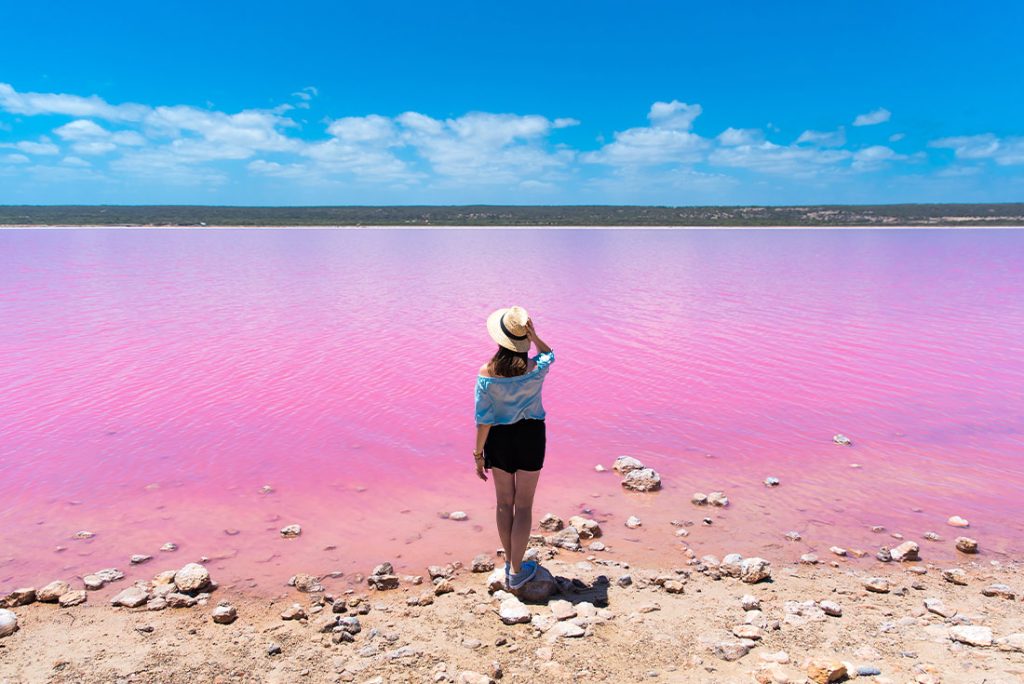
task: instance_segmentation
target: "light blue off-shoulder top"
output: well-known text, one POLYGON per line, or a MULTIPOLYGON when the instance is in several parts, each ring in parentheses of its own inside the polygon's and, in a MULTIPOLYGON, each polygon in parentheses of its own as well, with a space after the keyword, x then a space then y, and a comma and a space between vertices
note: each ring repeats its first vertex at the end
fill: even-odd
POLYGON ((523 419, 545 419, 545 412, 541 400, 541 389, 550 365, 554 360, 554 352, 550 351, 536 355, 533 359, 536 363, 534 369, 520 376, 508 377, 487 377, 478 375, 475 392, 475 417, 477 425, 489 425, 510 424, 523 419))

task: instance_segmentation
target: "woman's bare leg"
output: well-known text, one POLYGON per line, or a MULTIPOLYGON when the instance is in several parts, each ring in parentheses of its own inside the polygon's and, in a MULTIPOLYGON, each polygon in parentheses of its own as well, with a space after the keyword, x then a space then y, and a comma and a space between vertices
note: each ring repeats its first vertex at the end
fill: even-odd
POLYGON ((532 526, 532 510, 534 495, 541 470, 533 471, 518 470, 515 474, 514 497, 514 512, 511 530, 511 555, 509 559, 512 565, 512 572, 517 573, 526 551, 532 526))
POLYGON ((512 550, 512 540, 513 518, 516 493, 516 482, 514 474, 497 468, 491 468, 491 473, 496 495, 496 520, 499 536, 505 555, 506 561, 512 562, 514 571, 518 571, 518 561, 513 562, 512 550))

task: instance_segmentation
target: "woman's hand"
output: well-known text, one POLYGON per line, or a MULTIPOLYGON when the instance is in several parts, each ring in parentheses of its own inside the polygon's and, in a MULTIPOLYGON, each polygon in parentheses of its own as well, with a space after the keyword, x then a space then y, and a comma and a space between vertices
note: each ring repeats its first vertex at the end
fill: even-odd
POLYGON ((475 462, 476 468, 476 473, 479 478, 484 481, 488 479, 486 475, 484 466, 485 462, 482 453, 478 456, 474 453, 475 462))
POLYGON ((528 318, 526 325, 526 333, 528 337, 531 341, 535 341, 538 339, 537 336, 532 319, 533 318, 528 318))

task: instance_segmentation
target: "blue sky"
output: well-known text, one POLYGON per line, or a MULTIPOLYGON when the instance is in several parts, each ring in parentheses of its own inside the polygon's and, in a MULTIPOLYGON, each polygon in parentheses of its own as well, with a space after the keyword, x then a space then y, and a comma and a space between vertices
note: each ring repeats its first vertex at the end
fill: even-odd
POLYGON ((359 3, 328 2, 3 3, 0 13, 0 203, 395 204, 760 204, 1024 201, 1024 89, 1023 6, 1019 3, 887 2, 684 3, 550 2, 359 3))

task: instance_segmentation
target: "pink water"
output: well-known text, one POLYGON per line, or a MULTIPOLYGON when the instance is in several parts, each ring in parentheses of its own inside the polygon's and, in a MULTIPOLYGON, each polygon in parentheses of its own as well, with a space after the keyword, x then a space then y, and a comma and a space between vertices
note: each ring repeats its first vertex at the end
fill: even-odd
POLYGON ((527 307, 558 356, 545 387, 549 448, 535 508, 567 517, 587 507, 605 525, 609 559, 681 565, 681 545, 668 521, 714 517, 712 527, 693 526, 688 541, 698 553, 757 553, 780 562, 834 545, 873 550, 894 540, 868 530, 875 523, 920 541, 925 560, 953 559, 951 515, 967 517, 986 559, 1024 558, 1024 231, 817 230, 290 230, 90 230, 0 233, 0 591, 116 566, 138 579, 204 556, 223 585, 277 593, 293 573, 361 572, 390 559, 402 574, 495 549, 491 487, 472 472, 472 389, 476 370, 492 351, 483 320, 492 309, 515 302, 527 307), (614 474, 594 471, 628 453, 661 471, 664 491, 643 495, 624 492, 614 474), (691 493, 718 489, 733 501, 727 510, 698 509, 689 503, 691 493), (301 538, 285 541, 277 531, 290 522, 303 525, 301 538), (136 552, 156 556, 148 565, 131 569, 127 558, 136 552), (444 520, 438 513, 466 510, 467 522, 444 520), (837 431, 855 440, 849 449, 830 443, 837 431), (639 531, 623 527, 629 514, 644 520, 639 531), (944 535, 941 544, 920 539, 929 529, 944 535), (803 543, 783 540, 789 529, 803 533, 803 543), (157 551, 168 540, 181 546, 175 554, 157 551), (72 539, 79 529, 96 533, 90 541, 72 539), (780 477, 780 488, 762 486, 765 476, 780 477))

